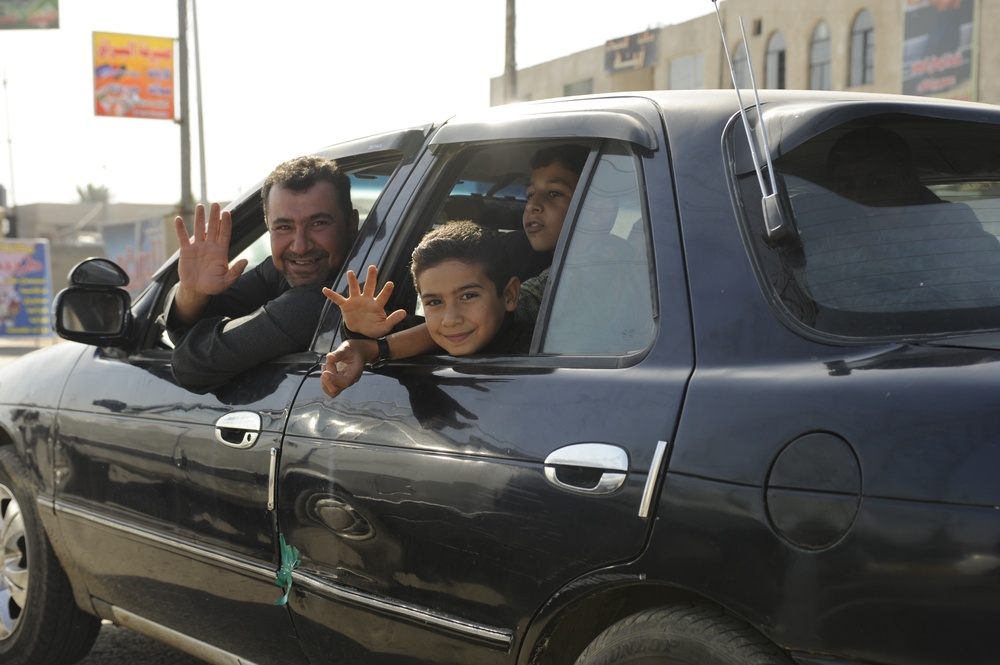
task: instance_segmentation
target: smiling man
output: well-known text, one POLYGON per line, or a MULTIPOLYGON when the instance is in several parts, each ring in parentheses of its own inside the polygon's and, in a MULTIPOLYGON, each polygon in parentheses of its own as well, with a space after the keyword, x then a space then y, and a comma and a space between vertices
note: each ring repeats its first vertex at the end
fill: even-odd
POLYGON ((247 369, 284 354, 308 349, 325 300, 322 288, 329 285, 338 272, 357 234, 358 214, 351 202, 349 178, 332 161, 308 155, 280 164, 265 181, 261 191, 265 220, 270 238, 271 256, 245 274, 246 259, 230 265, 228 258, 232 223, 230 213, 214 203, 207 212, 201 204, 196 209, 193 237, 189 237, 182 217, 174 219, 179 242, 178 282, 168 301, 166 327, 175 344, 171 368, 177 383, 195 392, 208 392, 247 369))

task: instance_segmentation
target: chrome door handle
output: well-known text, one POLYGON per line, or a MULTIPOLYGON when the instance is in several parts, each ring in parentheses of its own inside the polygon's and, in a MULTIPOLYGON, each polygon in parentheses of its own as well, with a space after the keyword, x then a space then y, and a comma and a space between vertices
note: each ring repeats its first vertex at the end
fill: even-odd
POLYGON ((262 426, 261 416, 254 412, 233 412, 220 417, 216 422, 215 437, 221 444, 236 448, 250 448, 255 444, 260 434, 262 426))
POLYGON ((601 443, 580 443, 563 447, 549 454, 544 463, 544 473, 547 480, 555 486, 571 491, 589 494, 607 494, 618 490, 626 480, 628 468, 628 454, 624 449, 616 445, 601 443))

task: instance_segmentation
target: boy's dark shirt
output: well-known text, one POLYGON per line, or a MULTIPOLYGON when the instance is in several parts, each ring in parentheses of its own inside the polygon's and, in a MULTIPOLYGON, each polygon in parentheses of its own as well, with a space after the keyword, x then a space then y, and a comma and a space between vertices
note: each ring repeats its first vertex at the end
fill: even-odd
POLYGON ((503 323, 497 333, 489 343, 475 353, 474 355, 520 355, 529 353, 534 325, 518 320, 512 312, 507 312, 503 323))
MULTIPOLYGON (((327 299, 321 289, 329 284, 316 284, 292 288, 275 266, 270 256, 242 275, 228 290, 213 297, 197 322, 186 330, 168 319, 166 328, 175 346, 172 356, 172 372, 178 384, 194 392, 205 393, 219 386, 248 369, 283 355, 308 350, 327 299)), ((169 296, 165 311, 169 313, 176 288, 169 296)))

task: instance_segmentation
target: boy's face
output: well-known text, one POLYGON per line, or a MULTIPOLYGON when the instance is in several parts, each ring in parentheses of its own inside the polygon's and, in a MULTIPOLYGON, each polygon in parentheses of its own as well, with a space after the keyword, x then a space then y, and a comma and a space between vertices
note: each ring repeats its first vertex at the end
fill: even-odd
POLYGON ((450 355, 459 356, 476 353, 491 341, 500 329, 506 313, 516 308, 519 291, 519 282, 514 276, 499 295, 495 284, 488 277, 481 264, 471 264, 452 259, 422 270, 416 279, 428 330, 434 341, 450 355))
POLYGON ((551 251, 555 249, 579 176, 565 167, 558 161, 549 165, 533 170, 527 188, 527 202, 523 215, 523 226, 534 251, 539 252, 551 251))

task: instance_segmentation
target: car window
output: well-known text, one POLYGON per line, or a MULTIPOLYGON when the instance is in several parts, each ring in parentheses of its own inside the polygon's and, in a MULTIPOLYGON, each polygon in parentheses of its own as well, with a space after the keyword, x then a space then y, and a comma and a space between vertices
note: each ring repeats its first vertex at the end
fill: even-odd
POLYGON ((584 175, 578 186, 562 232, 564 237, 554 254, 533 252, 522 226, 530 159, 536 151, 559 142, 523 141, 465 147, 441 156, 437 186, 432 186, 407 213, 407 233, 392 249, 380 272, 379 281, 393 280, 395 288, 389 310, 402 309, 417 317, 424 315, 408 270, 411 252, 425 232, 448 221, 470 220, 497 230, 508 249, 515 274, 524 282, 550 267, 542 313, 538 318, 532 354, 622 355, 646 348, 653 338, 654 310, 651 285, 651 255, 639 184, 641 177, 637 158, 625 142, 610 142, 601 148, 592 177, 584 175), (537 332, 547 320, 544 336, 537 332), (551 315, 545 315, 547 301, 551 315))
MULTIPOLYGON (((1000 138, 999 127, 966 121, 874 116, 842 124, 811 138, 776 161, 775 167, 788 199, 795 237, 769 241, 759 216, 748 214, 751 240, 770 288, 778 295, 776 301, 799 322, 822 333, 854 337, 910 337, 1000 328, 1000 158, 990 147, 1000 138)), ((760 210, 760 191, 752 174, 741 181, 747 212, 760 210)))
POLYGON ((549 354, 600 354, 621 355, 645 349, 652 340, 654 329, 654 312, 650 283, 652 273, 649 248, 640 195, 638 161, 625 144, 618 144, 602 153, 591 181, 583 192, 578 216, 568 239, 566 252, 553 288, 552 305, 542 351, 549 354))

